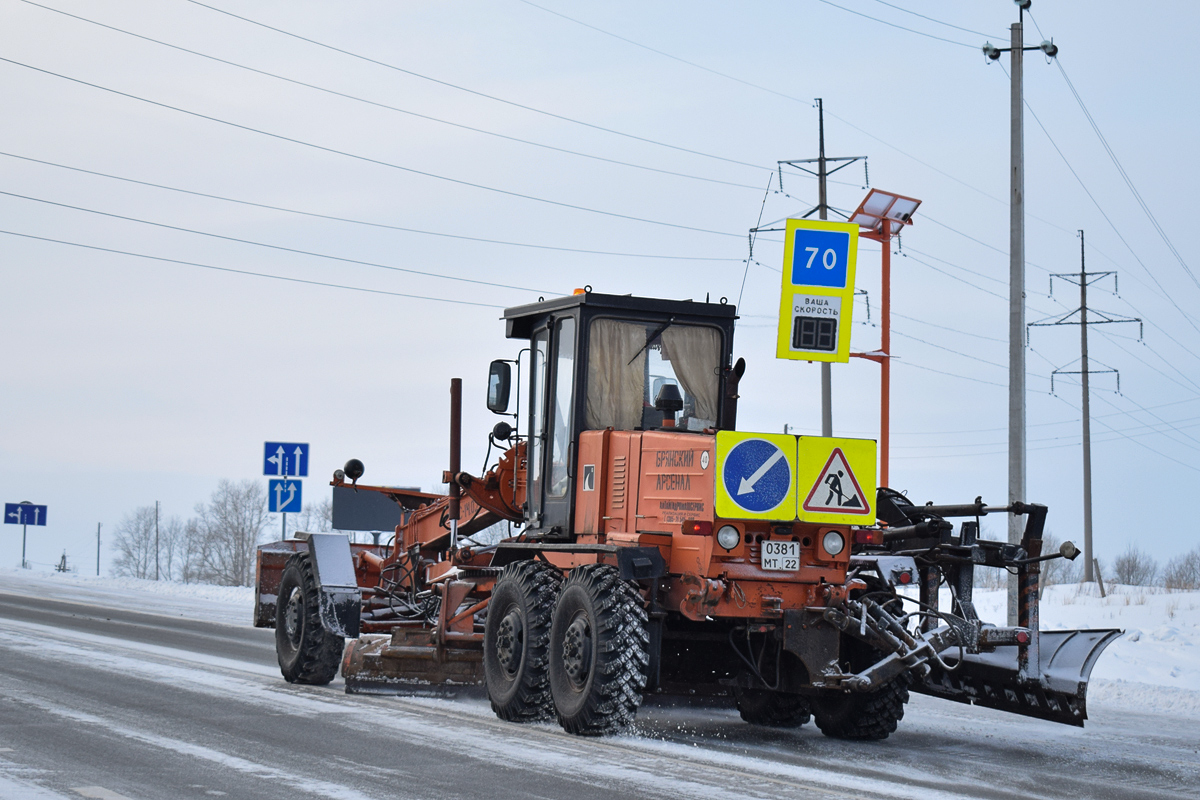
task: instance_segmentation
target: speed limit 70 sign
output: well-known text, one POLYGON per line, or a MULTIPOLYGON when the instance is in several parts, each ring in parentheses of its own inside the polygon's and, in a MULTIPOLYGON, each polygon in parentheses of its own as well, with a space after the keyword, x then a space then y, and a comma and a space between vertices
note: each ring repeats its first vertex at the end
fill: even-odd
POLYGON ((789 219, 786 231, 777 346, 777 358, 799 360, 848 362, 859 226, 855 224, 813 220, 789 219))

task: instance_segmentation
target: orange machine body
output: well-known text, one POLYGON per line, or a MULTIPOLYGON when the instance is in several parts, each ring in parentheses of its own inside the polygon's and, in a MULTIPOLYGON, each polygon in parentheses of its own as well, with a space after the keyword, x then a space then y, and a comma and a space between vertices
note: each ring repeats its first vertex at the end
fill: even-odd
POLYGON ((715 437, 708 434, 661 431, 601 431, 582 432, 577 461, 575 530, 578 542, 623 546, 658 547, 674 580, 667 582, 665 605, 696 621, 716 617, 778 619, 783 609, 827 605, 843 597, 850 547, 835 556, 823 551, 821 539, 828 530, 838 530, 847 542, 851 541, 850 527, 729 519, 715 516, 715 437), (775 572, 761 569, 761 544, 773 540, 795 541, 800 545, 801 565, 797 571, 775 572), (739 531, 738 543, 729 551, 719 545, 713 534, 725 525, 739 531))

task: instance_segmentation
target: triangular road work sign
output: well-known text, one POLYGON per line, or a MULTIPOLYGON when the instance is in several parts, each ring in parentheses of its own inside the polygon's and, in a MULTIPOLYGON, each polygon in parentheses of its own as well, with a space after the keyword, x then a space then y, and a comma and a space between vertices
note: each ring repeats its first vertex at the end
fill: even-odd
POLYGON ((827 512, 843 514, 860 514, 866 516, 871 514, 871 507, 841 448, 835 447, 804 502, 803 509, 812 512, 827 512))

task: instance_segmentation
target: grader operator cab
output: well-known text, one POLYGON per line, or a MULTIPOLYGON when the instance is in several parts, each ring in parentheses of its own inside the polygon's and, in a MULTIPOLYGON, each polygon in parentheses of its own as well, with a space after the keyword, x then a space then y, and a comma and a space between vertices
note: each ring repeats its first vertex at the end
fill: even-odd
POLYGON ((1088 676, 1097 657, 1118 630, 1039 631, 1039 563, 1050 558, 1075 556, 1074 547, 1041 554, 1045 507, 1037 504, 915 506, 899 493, 875 486, 875 442, 737 431, 738 383, 746 365, 732 358, 735 310, 731 305, 605 295, 589 292, 506 310, 507 337, 528 344, 515 361, 493 361, 488 378, 487 407, 517 421, 497 423, 489 440, 505 449, 486 475, 472 476, 459 467, 461 382, 452 380, 449 494, 436 495, 357 483, 363 466, 352 459, 332 483, 387 496, 406 511, 390 543, 353 545, 345 534, 313 534, 260 547, 256 624, 275 628, 280 668, 289 682, 324 684, 335 678, 340 663, 347 691, 421 691, 483 685, 497 716, 515 722, 555 717, 570 733, 603 735, 629 725, 645 695, 725 696, 752 724, 795 727, 813 718, 825 735, 853 739, 883 739, 896 729, 910 690, 1074 725, 1084 724, 1088 676), (1000 627, 979 620, 972 597, 977 567, 1004 569, 1020 576, 1020 624, 1000 627), (979 539, 979 517, 997 512, 1025 517, 1020 545, 979 539), (472 538, 499 522, 513 523, 515 534, 489 543, 472 538))

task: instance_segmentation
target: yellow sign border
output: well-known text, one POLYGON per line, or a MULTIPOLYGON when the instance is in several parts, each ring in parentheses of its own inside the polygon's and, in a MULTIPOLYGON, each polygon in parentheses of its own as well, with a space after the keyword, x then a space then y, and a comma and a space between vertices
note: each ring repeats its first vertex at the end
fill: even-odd
POLYGON ((847 363, 849 356, 859 231, 859 226, 851 223, 820 220, 788 219, 786 225, 785 242, 777 339, 777 359, 847 363), (846 288, 793 284, 791 280, 794 252, 795 232, 800 229, 844 232, 849 234, 846 281, 846 288), (841 298, 837 349, 833 352, 796 351, 791 348, 792 330, 792 306, 796 294, 841 298))
POLYGON ((795 520, 798 506, 797 495, 797 455, 796 436, 792 434, 778 434, 736 431, 718 431, 716 435, 714 467, 715 498, 714 509, 718 517, 726 519, 753 519, 790 522, 795 520), (780 448, 790 469, 789 489, 783 499, 769 512, 751 512, 740 505, 728 494, 723 475, 726 457, 734 447, 744 441, 754 439, 765 440, 780 448))
POLYGON ((796 475, 798 517, 802 522, 860 525, 873 525, 876 521, 877 474, 876 470, 877 444, 875 440, 811 436, 798 436, 796 475), (868 505, 865 512, 852 514, 805 510, 804 504, 835 449, 841 450, 868 505))

